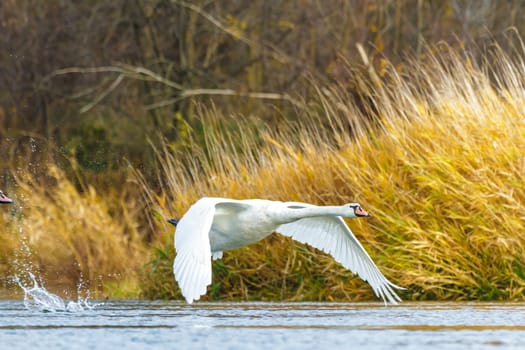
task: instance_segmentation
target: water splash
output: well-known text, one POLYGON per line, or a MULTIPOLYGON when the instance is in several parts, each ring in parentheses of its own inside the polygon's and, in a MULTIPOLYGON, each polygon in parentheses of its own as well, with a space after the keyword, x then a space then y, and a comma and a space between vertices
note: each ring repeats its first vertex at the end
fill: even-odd
POLYGON ((39 285, 38 281, 32 273, 28 271, 28 274, 33 283, 31 287, 24 285, 21 281, 18 275, 14 275, 14 281, 24 290, 24 304, 27 310, 45 312, 80 312, 93 309, 100 304, 92 304, 88 301, 88 297, 84 298, 79 296, 77 301, 71 301, 67 302, 59 296, 47 291, 43 285, 39 285))
MULTIPOLYGON (((90 302, 90 293, 84 282, 82 272, 80 275, 80 279, 77 285, 77 301, 68 301, 55 294, 48 291, 43 285, 39 277, 40 284, 35 276, 42 275, 33 263, 34 259, 32 250, 30 247, 28 235, 25 233, 22 225, 24 204, 28 200, 22 195, 15 196, 15 202, 11 207, 11 212, 13 217, 18 219, 17 223, 19 234, 20 244, 19 248, 15 253, 13 264, 15 275, 9 280, 13 283, 18 285, 24 292, 24 305, 27 310, 46 312, 81 312, 87 310, 91 310, 102 304, 95 304, 90 302), (85 297, 82 297, 82 290, 85 290, 85 297), (28 283, 26 283, 30 279, 28 283)), ((32 141, 31 147, 33 152, 36 150, 36 144, 32 141)), ((69 295, 66 291, 65 296, 69 295)))

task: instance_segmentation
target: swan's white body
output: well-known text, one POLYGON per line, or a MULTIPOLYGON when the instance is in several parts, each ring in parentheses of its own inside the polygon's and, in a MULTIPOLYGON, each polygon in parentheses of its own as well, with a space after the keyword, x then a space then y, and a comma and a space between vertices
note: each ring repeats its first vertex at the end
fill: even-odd
POLYGON ((277 232, 322 250, 332 255, 334 259, 369 283, 378 297, 393 304, 401 300, 392 288, 401 288, 390 282, 378 269, 365 250, 345 223, 342 217, 354 218, 360 216, 369 216, 356 203, 340 206, 316 206, 304 203, 271 201, 258 199, 240 200, 204 197, 197 201, 187 212, 177 224, 175 239, 176 257, 174 263, 174 275, 187 302, 191 303, 205 293, 212 280, 211 256, 215 259, 222 257, 222 252, 251 244, 264 238, 273 232, 277 232))

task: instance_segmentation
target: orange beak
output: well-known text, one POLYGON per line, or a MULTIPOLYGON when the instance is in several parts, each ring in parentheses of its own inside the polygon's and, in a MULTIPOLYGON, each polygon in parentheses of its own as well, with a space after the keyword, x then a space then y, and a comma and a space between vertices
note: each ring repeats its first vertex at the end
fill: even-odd
POLYGON ((362 207, 357 207, 355 210, 355 214, 360 217, 368 217, 371 215, 366 211, 361 208, 362 207))

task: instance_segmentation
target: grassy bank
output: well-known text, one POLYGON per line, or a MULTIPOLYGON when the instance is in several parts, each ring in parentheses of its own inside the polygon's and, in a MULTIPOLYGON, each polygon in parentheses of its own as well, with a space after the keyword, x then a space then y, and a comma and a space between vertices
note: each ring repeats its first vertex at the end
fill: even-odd
MULTIPOLYGON (((73 287, 81 276, 99 296, 132 296, 180 298, 170 267, 174 258, 172 229, 164 219, 179 216, 201 195, 301 201, 319 204, 338 204, 357 201, 374 216, 368 220, 354 220, 348 223, 385 275, 395 283, 408 288, 401 296, 409 300, 489 299, 522 300, 525 283, 525 239, 524 230, 525 201, 525 68, 522 51, 503 53, 496 45, 478 64, 466 54, 440 47, 435 54, 394 67, 386 63, 381 71, 344 67, 352 75, 352 91, 343 84, 314 84, 316 94, 304 97, 305 108, 298 112, 299 118, 278 128, 268 127, 257 118, 230 117, 214 106, 197 106, 204 130, 187 129, 187 143, 175 146, 166 141, 163 149, 157 149, 158 178, 142 177, 138 171, 129 175, 130 183, 123 183, 120 190, 101 192, 88 184, 74 185, 58 167, 47 167, 48 186, 38 186, 38 180, 18 175, 16 191, 22 208, 3 211, 0 219, 6 228, 0 235, 0 268, 3 276, 15 273, 24 258, 56 286, 73 287), (366 104, 354 102, 355 85, 366 104), (24 245, 33 253, 24 255, 24 245)), ((207 299, 304 300, 375 300, 369 287, 322 252, 274 234, 255 245, 224 254, 224 259, 213 263, 213 281, 207 299)))
MULTIPOLYGON (((321 88, 308 118, 289 129, 278 131, 243 126, 238 133, 221 132, 214 128, 208 132, 207 148, 194 147, 184 154, 173 154, 168 147, 159 153, 164 162, 161 175, 165 190, 151 200, 162 217, 181 216, 192 202, 202 195, 303 201, 319 204, 336 204, 357 201, 374 214, 371 219, 350 221, 351 227, 380 267, 392 281, 408 288, 402 297, 415 300, 474 299, 523 299, 525 251, 524 221, 525 123, 523 117, 525 110, 524 67, 522 59, 512 60, 496 46, 479 65, 467 56, 442 47, 441 52, 422 61, 407 62, 403 72, 387 66, 381 80, 370 79, 370 71, 356 78, 373 102, 368 110, 348 103, 352 100, 341 85, 321 88), (323 130, 313 120, 325 120, 323 130)), ((208 297, 222 299, 359 300, 373 298, 369 288, 322 253, 279 236, 273 236, 255 245, 227 253, 222 261, 214 263, 214 280, 208 297)), ((173 253, 172 249, 164 249, 159 254, 149 279, 144 286, 146 295, 178 296, 170 270, 173 253)), ((170 245, 170 235, 164 239, 170 245)))
POLYGON ((1 219, 4 230, 0 235, 2 243, 0 249, 3 288, 8 296, 21 291, 12 281, 12 276, 18 275, 23 283, 32 285, 28 272, 35 274, 42 283, 55 293, 76 297, 75 292, 79 286, 82 293, 89 293, 96 298, 137 296, 140 289, 137 277, 143 262, 148 259, 147 248, 137 228, 137 220, 133 217, 134 203, 127 203, 120 192, 98 193, 93 186, 85 185, 74 185, 64 172, 54 165, 50 165, 45 171, 45 182, 37 178, 27 169, 21 170, 16 178, 18 192, 13 194, 16 203, 11 207, 5 208, 1 219))

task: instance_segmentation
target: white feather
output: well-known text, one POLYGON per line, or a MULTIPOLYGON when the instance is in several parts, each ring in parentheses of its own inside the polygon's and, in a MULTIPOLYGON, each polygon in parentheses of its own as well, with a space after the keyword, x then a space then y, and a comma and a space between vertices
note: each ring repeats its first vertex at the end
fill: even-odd
MULTIPOLYGON (((301 219, 278 227, 277 232, 290 237, 300 242, 308 244, 329 254, 346 268, 357 274, 361 278, 369 283, 377 296, 394 304, 401 300, 391 287, 400 288, 388 280, 379 270, 366 251, 340 216, 322 216, 301 219), (321 236, 325 236, 322 241, 317 238, 321 236)), ((311 205, 301 203, 287 203, 289 206, 297 208, 307 207, 311 205)))
POLYGON ((175 247, 177 254, 174 263, 174 274, 182 293, 189 304, 199 299, 201 294, 205 294, 206 288, 211 282, 211 251, 209 237, 209 232, 213 221, 214 213, 214 208, 213 201, 201 200, 194 204, 177 224, 177 232, 175 236, 175 247))

